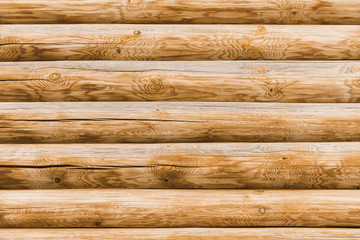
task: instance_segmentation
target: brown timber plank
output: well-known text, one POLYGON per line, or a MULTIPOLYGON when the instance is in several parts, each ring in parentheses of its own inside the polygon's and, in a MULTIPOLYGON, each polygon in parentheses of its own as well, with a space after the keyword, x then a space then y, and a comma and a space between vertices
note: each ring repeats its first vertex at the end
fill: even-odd
POLYGON ((203 142, 315 142, 360 141, 360 104, 284 103, 230 103, 154 102, 66 102, 64 103, 0 103, 0 143, 130 143, 203 142))
POLYGON ((360 191, 354 190, 177 190, 133 190, 110 190, 100 189, 92 190, 79 189, 75 190, 0 190, 0 227, 34 228, 77 227, 197 227, 226 227, 265 226, 347 227, 360 227, 359 209, 360 205, 360 191))
POLYGON ((0 25, 1 34, 0 43, 0 61, 30 61, 53 60, 188 60, 277 60, 353 60, 360 59, 360 25, 348 25, 344 26, 336 25, 242 25, 147 25, 85 24, 71 25, 62 24, 58 25, 0 25))
POLYGON ((8 144, 0 145, 0 189, 31 189, 94 188, 216 188, 299 189, 320 189, 324 188, 341 189, 355 189, 360 187, 360 142, 348 143, 204 143, 192 144, 188 143, 180 144, 94 144, 34 145, 8 144))
POLYGON ((111 229, 101 228, 91 229, 0 229, 0 233, 3 239, 21 240, 26 239, 33 239, 48 240, 59 239, 63 240, 74 239, 88 240, 109 239, 140 240, 210 240, 208 239, 217 240, 223 239, 226 240, 312 240, 316 239, 351 240, 358 240, 360 237, 360 229, 342 228, 253 228, 183 228, 179 229, 173 228, 153 228, 153 229, 129 228, 111 229))
POLYGON ((9 102, 45 101, 50 102, 73 101, 202 101, 210 102, 215 101, 227 102, 284 102, 291 103, 298 102, 337 103, 360 102, 360 61, 293 61, 277 62, 273 61, 207 62, 174 62, 162 61, 158 62, 100 61, 74 61, 72 62, 30 62, 0 63, 0 101, 9 102))
POLYGON ((42 0, 0 0, 0 24, 15 23, 104 23, 197 23, 201 24, 205 23, 264 24, 360 24, 360 5, 358 1, 354 0, 304 0, 300 1, 292 0, 234 0, 230 1, 224 0, 184 0, 180 1, 176 0, 103 0, 99 1, 83 0, 58 0, 54 1, 42 0))

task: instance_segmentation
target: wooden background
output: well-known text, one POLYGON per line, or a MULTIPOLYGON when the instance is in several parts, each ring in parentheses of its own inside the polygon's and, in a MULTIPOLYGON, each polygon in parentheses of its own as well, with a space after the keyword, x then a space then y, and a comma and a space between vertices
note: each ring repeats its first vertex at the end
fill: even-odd
POLYGON ((360 239, 360 2, 356 0, 159 0, 52 0, 0 0, 0 239, 50 239, 211 240, 360 239))

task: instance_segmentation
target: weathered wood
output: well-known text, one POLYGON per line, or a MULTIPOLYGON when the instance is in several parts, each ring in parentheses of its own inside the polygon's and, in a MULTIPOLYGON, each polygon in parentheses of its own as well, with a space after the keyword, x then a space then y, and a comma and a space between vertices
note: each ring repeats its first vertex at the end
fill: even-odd
POLYGON ((118 23, 257 23, 266 24, 270 23, 277 24, 360 24, 360 3, 355 0, 277 0, 234 0, 230 1, 222 0, 184 0, 180 1, 176 0, 103 0, 99 1, 87 0, 58 0, 54 1, 38 0, 0 0, 0 23, 118 23))
POLYGON ((0 61, 55 60, 247 60, 245 59, 306 60, 351 60, 360 59, 360 26, 292 25, 288 26, 276 25, 178 25, 90 25, 68 25, 0 25, 1 34, 0 43, 0 61))
POLYGON ((11 102, 36 101, 149 101, 235 101, 258 102, 338 102, 342 103, 351 102, 360 102, 360 61, 345 61, 309 62, 297 61, 275 62, 264 61, 218 62, 148 62, 86 61, 84 62, 32 62, 0 63, 0 101, 11 102))
POLYGON ((90 240, 107 239, 140 240, 207 240, 211 239, 241 240, 312 240, 316 239, 353 240, 358 240, 360 237, 360 230, 348 228, 291 228, 183 228, 179 229, 175 228, 160 228, 146 229, 122 228, 118 229, 94 228, 92 229, 0 229, 0 234, 3 239, 21 240, 26 239, 48 240, 59 239, 63 240, 72 239, 90 240))
POLYGON ((4 189, 69 188, 217 188, 251 188, 274 189, 289 188, 296 189, 329 188, 360 188, 360 143, 219 143, 183 144, 121 144, 111 145, 107 144, 59 145, 0 145, 0 188, 4 189))
POLYGON ((360 191, 354 190, 202 190, 110 190, 101 189, 93 190, 77 189, 79 190, 0 190, 0 227, 26 227, 30 228, 51 227, 171 227, 228 227, 261 226, 352 227, 360 227, 360 191))
POLYGON ((165 142, 285 142, 311 142, 322 141, 326 142, 343 141, 360 141, 360 108, 359 104, 273 103, 226 103, 152 102, 80 102, 76 103, 67 102, 63 103, 0 103, 0 143, 118 143, 125 142, 142 143, 165 142))

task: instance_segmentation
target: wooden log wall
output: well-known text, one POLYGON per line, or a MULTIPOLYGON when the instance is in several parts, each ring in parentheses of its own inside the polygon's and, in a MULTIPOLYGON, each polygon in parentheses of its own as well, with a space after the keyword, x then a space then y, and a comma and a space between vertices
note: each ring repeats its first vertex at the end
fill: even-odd
POLYGON ((0 0, 0 239, 57 239, 206 240, 261 240, 360 239, 360 2, 355 0, 118 0, 53 0, 0 0))

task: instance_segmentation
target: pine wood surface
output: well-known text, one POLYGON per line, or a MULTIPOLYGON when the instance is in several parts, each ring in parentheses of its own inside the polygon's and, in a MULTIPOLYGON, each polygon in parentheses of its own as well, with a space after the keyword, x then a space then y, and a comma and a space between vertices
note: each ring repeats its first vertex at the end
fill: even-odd
POLYGON ((0 0, 0 24, 13 23, 50 23, 54 24, 62 23, 162 23, 207 24, 211 23, 260 24, 360 24, 360 6, 357 0, 242 0, 213 0, 209 1, 203 0, 105 0, 98 1, 90 0, 58 0, 54 1, 40 0, 0 0))
POLYGON ((206 102, 238 102, 331 103, 345 103, 360 102, 360 61, 354 61, 233 61, 182 62, 155 61, 141 62, 119 61, 77 61, 63 62, 58 61, 54 62, 22 62, 0 63, 0 101, 7 102, 36 102, 89 101, 183 101, 206 102))
POLYGON ((321 142, 360 141, 360 105, 352 103, 346 104, 296 103, 291 104, 283 103, 257 103, 215 102, 211 103, 183 102, 70 102, 62 103, 0 103, 0 143, 158 143, 181 142, 321 142))
POLYGON ((11 228, 55 228, 62 227, 66 228, 87 227, 194 227, 253 227, 257 226, 270 227, 276 226, 289 227, 360 227, 360 221, 359 209, 360 203, 360 191, 356 190, 178 190, 151 190, 141 189, 113 190, 97 189, 93 190, 85 189, 78 189, 74 190, 0 190, 0 227, 11 228))
POLYGON ((356 189, 360 188, 359 180, 360 174, 360 142, 344 143, 225 143, 141 144, 47 144, 26 145, 22 144, 0 144, 0 189, 38 189, 45 188, 49 189, 80 188, 158 188, 162 189, 183 188, 229 189, 233 188, 262 189, 356 189))
POLYGON ((51 240, 55 239, 64 240, 76 239, 85 240, 112 239, 137 240, 216 240, 312 240, 316 239, 353 240, 358 240, 360 236, 360 230, 351 228, 179 228, 181 229, 173 228, 143 229, 139 228, 119 228, 115 229, 103 228, 81 229, 0 229, 0 233, 3 239, 16 240, 30 239, 45 240, 51 240))
POLYGON ((212 60, 355 60, 360 59, 360 25, 230 25, 168 25, 134 24, 47 24, 39 25, 0 25, 1 36, 0 41, 0 61, 27 61, 80 60, 134 60, 138 61, 145 60, 201 61, 212 60))

